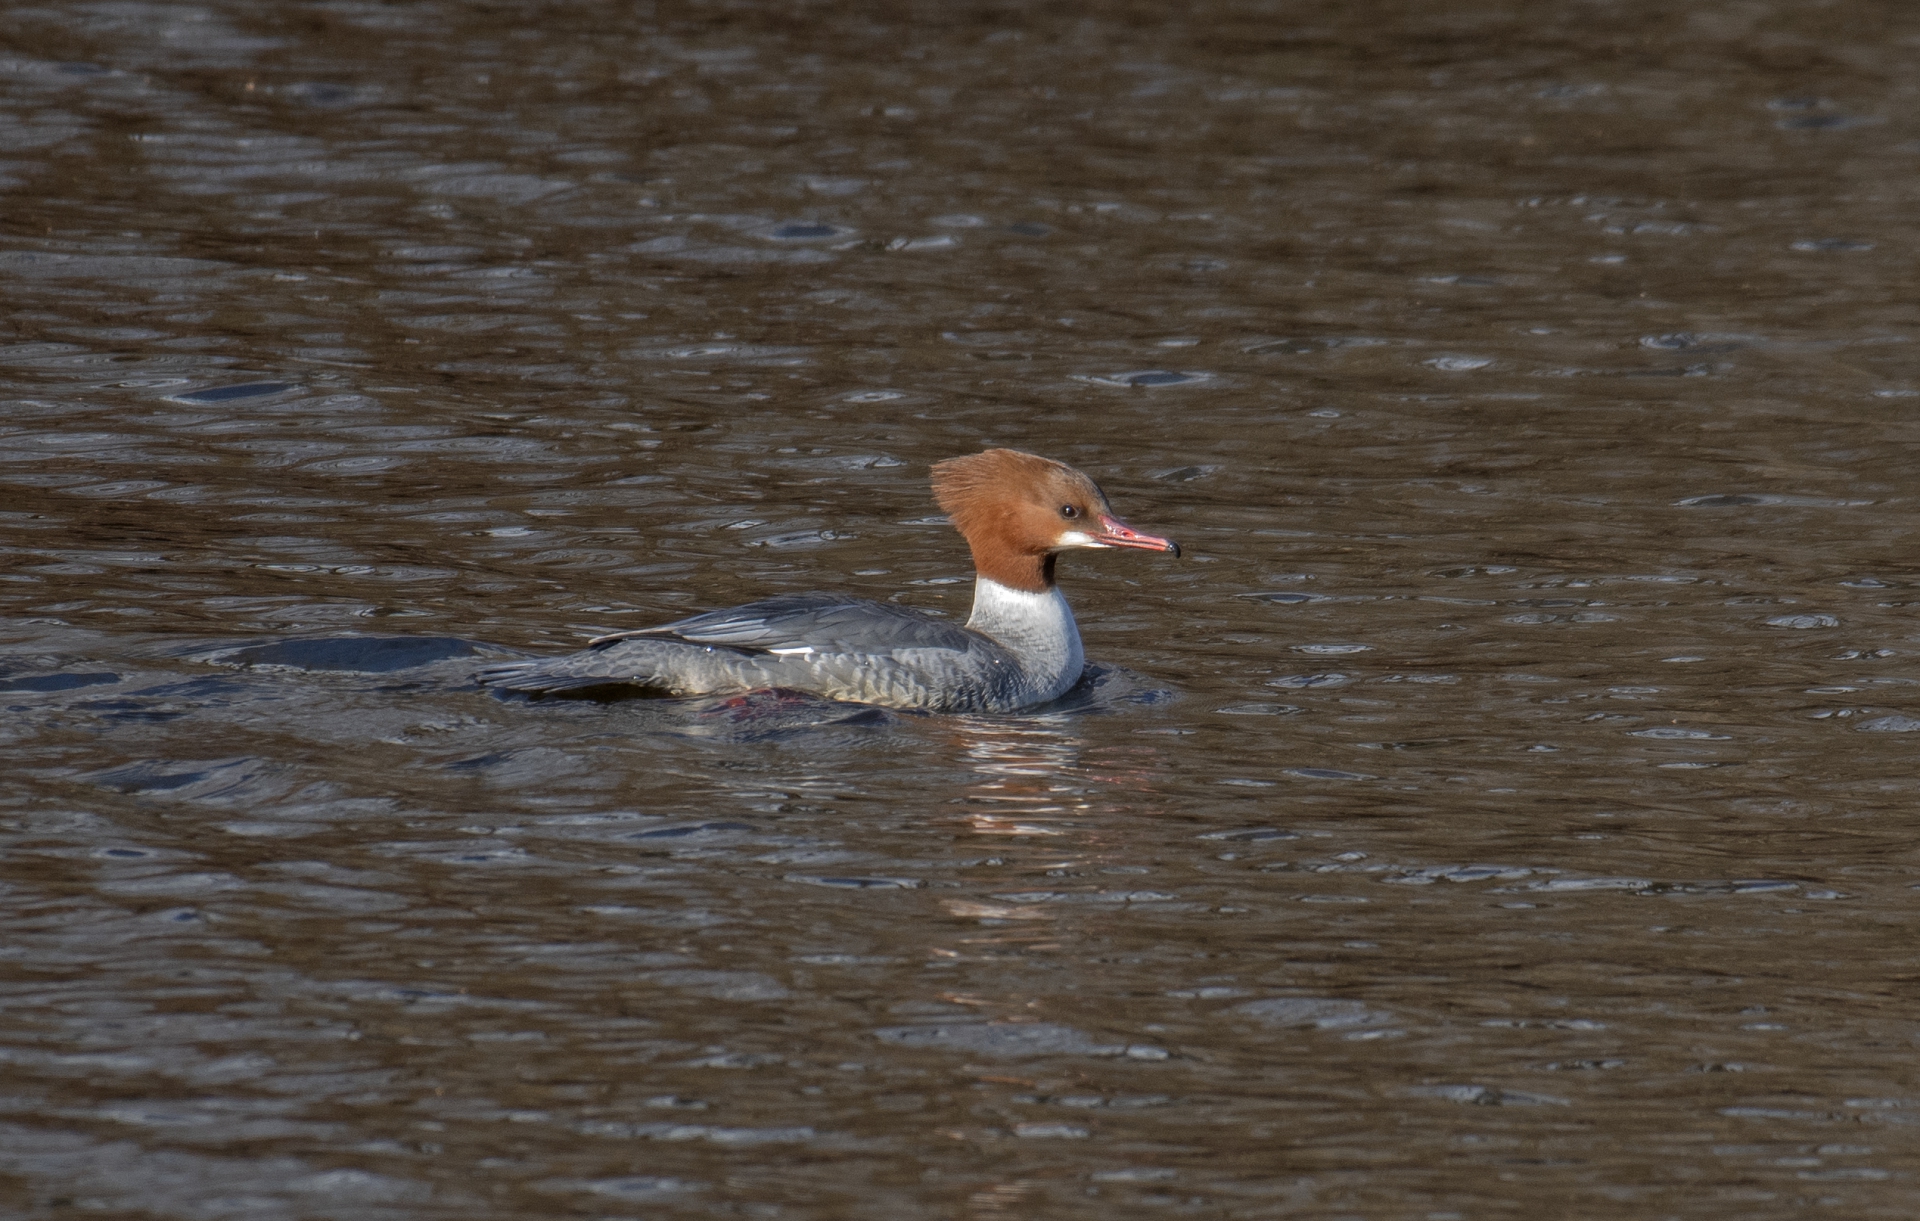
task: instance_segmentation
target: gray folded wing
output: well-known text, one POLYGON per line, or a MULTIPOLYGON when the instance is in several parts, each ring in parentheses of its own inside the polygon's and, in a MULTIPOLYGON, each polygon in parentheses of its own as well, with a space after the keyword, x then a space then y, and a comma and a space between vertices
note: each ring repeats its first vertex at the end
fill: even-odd
POLYGON ((808 690, 864 692, 866 682, 885 683, 936 673, 952 673, 964 664, 959 655, 993 645, 979 634, 901 606, 824 594, 786 595, 658 626, 595 638, 585 650, 558 657, 492 665, 478 675, 482 685, 537 694, 628 684, 694 692, 786 685, 808 690), (907 668, 887 671, 864 658, 904 659, 907 668))
POLYGON ((965 652, 980 639, 960 626, 903 606, 827 594, 803 594, 782 596, 690 617, 657 627, 613 634, 592 640, 590 648, 608 648, 624 640, 670 638, 695 644, 749 652, 787 655, 826 654, 892 655, 907 650, 948 650, 965 652))

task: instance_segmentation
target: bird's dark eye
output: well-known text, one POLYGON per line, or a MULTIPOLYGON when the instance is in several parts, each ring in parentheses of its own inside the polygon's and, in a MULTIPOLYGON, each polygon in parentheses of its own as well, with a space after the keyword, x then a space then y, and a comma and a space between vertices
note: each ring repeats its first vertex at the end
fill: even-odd
POLYGON ((1079 510, 1070 504, 1060 506, 1060 514, 1063 518, 1072 519, 1079 516, 1079 510))

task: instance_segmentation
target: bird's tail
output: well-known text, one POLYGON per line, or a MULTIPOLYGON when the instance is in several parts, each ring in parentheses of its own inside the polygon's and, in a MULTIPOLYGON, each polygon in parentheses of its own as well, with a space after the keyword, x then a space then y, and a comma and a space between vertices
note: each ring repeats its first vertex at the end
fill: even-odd
POLYGON ((620 685, 646 686, 644 679, 611 675, 603 672, 567 672, 563 664, 571 658, 496 664, 482 669, 476 676, 480 685, 500 690, 540 695, 620 685))

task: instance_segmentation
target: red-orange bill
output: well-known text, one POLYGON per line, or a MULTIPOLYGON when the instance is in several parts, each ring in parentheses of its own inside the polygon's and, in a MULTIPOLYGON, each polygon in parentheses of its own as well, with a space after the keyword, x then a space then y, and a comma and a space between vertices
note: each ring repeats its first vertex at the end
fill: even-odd
POLYGON ((1139 532, 1113 517, 1102 515, 1100 519, 1100 532, 1093 536, 1096 542, 1109 547, 1137 549, 1166 552, 1178 556, 1182 553, 1179 545, 1172 540, 1139 532))

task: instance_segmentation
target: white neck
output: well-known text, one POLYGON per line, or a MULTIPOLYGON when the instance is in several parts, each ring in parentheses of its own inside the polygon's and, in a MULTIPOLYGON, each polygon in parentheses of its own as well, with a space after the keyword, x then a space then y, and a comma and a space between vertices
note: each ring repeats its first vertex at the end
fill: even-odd
POLYGON ((1069 685, 1078 679, 1083 665, 1083 651, 1075 619, 1058 586, 1050 586, 1043 594, 1013 589, 982 575, 976 578, 974 603, 967 627, 986 635, 1013 652, 1036 677, 1053 676, 1069 685))

